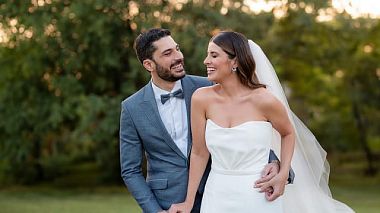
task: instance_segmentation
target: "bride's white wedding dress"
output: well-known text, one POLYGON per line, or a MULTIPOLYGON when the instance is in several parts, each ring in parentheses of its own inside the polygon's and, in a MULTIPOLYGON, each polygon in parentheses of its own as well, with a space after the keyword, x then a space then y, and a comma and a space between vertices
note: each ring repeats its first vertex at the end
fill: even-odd
POLYGON ((319 187, 308 182, 304 181, 309 174, 301 168, 295 166, 296 177, 294 183, 286 185, 284 195, 278 198, 274 201, 267 201, 264 194, 259 192, 259 189, 253 187, 255 181, 259 179, 262 170, 268 162, 269 153, 271 148, 271 143, 274 137, 271 123, 264 121, 248 121, 230 128, 223 128, 208 118, 205 133, 206 145, 211 155, 212 161, 211 169, 204 191, 201 208, 201 213, 250 213, 254 212, 263 213, 340 213, 354 212, 351 209, 341 202, 335 200, 327 194, 319 187))
POLYGON ((261 172, 267 163, 270 150, 272 133, 272 127, 271 123, 264 121, 249 121, 230 128, 223 128, 208 118, 207 122, 205 135, 206 143, 212 159, 212 167, 206 184, 201 207, 201 212, 208 213, 227 213, 254 212, 277 213, 282 212, 282 199, 281 197, 272 202, 266 201, 264 193, 259 193, 259 189, 253 187, 256 180, 260 178, 261 172))
POLYGON ((312 133, 290 109, 286 97, 272 65, 259 46, 249 39, 250 49, 256 64, 256 73, 260 82, 266 85, 268 90, 282 103, 294 128, 296 139, 295 148, 292 160, 292 167, 295 173, 294 183, 286 185, 284 195, 271 202, 267 201, 264 194, 253 188, 255 181, 260 178, 260 173, 268 161, 270 149, 274 150, 278 156, 280 152, 281 137, 268 121, 249 121, 230 128, 223 128, 209 119, 207 120, 205 136, 207 146, 212 158, 212 168, 206 184, 201 207, 201 213, 250 213, 255 212, 262 213, 354 213, 352 209, 343 203, 333 199, 328 185, 329 165, 326 159, 326 153, 320 145, 312 133))

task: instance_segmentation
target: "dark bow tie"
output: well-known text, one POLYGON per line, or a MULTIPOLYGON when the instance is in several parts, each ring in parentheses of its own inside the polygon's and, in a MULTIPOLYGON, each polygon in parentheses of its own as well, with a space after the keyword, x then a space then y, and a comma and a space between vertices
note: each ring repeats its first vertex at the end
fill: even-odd
POLYGON ((165 104, 165 102, 169 100, 171 97, 175 97, 183 99, 184 97, 184 95, 182 89, 179 89, 177 90, 172 93, 165 94, 161 95, 161 103, 164 104, 165 104))

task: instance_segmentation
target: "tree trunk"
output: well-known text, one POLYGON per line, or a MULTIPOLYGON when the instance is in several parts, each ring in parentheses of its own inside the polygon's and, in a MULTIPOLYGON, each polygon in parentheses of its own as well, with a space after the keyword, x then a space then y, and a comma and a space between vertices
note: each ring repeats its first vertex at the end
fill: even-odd
MULTIPOLYGON (((355 98, 352 101, 352 106, 353 114, 355 121, 355 123, 359 133, 359 139, 364 152, 365 152, 366 158, 368 165, 367 170, 366 168, 365 174, 370 176, 374 176, 377 172, 373 162, 374 160, 374 156, 368 144, 368 141, 366 124, 360 112, 359 105, 357 100, 359 99, 355 98)), ((352 84, 354 85, 352 85, 355 90, 355 85, 353 81, 352 84)))

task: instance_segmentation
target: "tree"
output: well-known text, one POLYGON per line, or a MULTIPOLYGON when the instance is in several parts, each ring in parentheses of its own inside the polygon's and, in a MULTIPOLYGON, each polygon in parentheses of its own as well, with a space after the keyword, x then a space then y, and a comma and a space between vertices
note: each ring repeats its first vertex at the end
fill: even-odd
POLYGON ((204 60, 209 39, 220 30, 234 30, 242 33, 262 46, 275 66, 281 80, 289 93, 291 107, 313 130, 324 147, 330 150, 353 150, 361 145, 369 163, 369 171, 373 169, 373 150, 371 143, 379 140, 379 79, 379 42, 380 26, 378 20, 363 19, 353 20, 344 14, 329 22, 317 22, 318 10, 329 8, 327 1, 290 1, 282 6, 284 17, 276 19, 274 11, 254 14, 242 0, 216 1, 171 1, 167 0, 149 1, 100 0, 84 1, 59 0, 53 1, 20 1, 11 0, 0 3, 0 170, 0 182, 10 182, 32 183, 53 178, 65 173, 66 168, 84 161, 95 162, 103 181, 120 182, 118 140, 118 124, 121 101, 145 85, 150 77, 136 58, 132 43, 141 31, 154 27, 169 28, 184 53, 186 70, 190 74, 205 75, 204 60))

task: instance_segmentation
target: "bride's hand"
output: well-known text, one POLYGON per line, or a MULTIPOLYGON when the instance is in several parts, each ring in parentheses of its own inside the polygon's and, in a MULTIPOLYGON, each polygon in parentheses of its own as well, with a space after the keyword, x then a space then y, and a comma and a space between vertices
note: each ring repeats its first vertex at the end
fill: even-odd
POLYGON ((284 173, 280 173, 267 182, 261 183, 255 185, 255 188, 260 188, 260 192, 265 192, 265 196, 268 201, 272 201, 276 199, 284 193, 286 182, 287 184, 288 174, 284 173), (273 189, 273 192, 269 192, 271 191, 268 189, 273 189))
POLYGON ((280 168, 278 163, 277 163, 271 162, 273 163, 269 163, 266 165, 261 173, 261 178, 256 181, 255 184, 258 184, 266 182, 270 180, 279 173, 280 168))
MULTIPOLYGON (((259 188, 258 187, 257 185, 261 184, 261 185, 269 181, 273 178, 278 174, 280 169, 279 167, 279 163, 274 162, 268 163, 264 168, 261 173, 261 178, 255 181, 255 188, 259 188)), ((261 189, 262 192, 265 192, 266 196, 268 196, 272 194, 273 192, 273 187, 271 186, 267 187, 269 188, 261 189)))
POLYGON ((181 203, 173 204, 172 204, 168 211, 168 213, 190 213, 192 208, 192 205, 186 202, 181 203))

